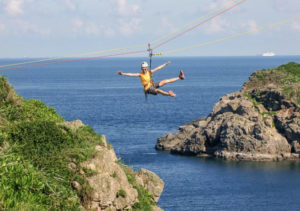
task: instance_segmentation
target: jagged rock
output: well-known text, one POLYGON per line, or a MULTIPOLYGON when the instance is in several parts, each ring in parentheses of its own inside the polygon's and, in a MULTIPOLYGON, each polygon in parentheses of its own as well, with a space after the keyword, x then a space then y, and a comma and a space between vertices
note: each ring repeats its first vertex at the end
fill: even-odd
POLYGON ((156 149, 163 150, 185 155, 197 155, 195 156, 209 155, 225 159, 236 160, 253 160, 257 161, 268 160, 298 159, 300 150, 300 108, 294 98, 289 100, 278 86, 274 85, 273 80, 267 78, 265 84, 256 79, 257 73, 251 75, 249 82, 245 83, 242 90, 222 97, 219 102, 215 104, 211 113, 205 118, 201 118, 179 127, 178 133, 165 135, 157 139, 156 149), (261 86, 258 86, 259 82, 261 86))
POLYGON ((98 152, 96 157, 89 161, 82 163, 83 167, 90 169, 97 173, 93 176, 92 176, 87 179, 90 185, 94 190, 91 201, 93 202, 90 208, 95 209, 99 208, 102 209, 112 206, 119 210, 125 209, 126 207, 131 206, 138 202, 137 198, 138 194, 136 190, 130 185, 124 172, 120 166, 116 162, 117 158, 113 149, 108 150, 106 147, 100 145, 95 148, 98 152), (117 197, 117 194, 120 189, 124 190, 126 193, 126 197, 117 197), (112 177, 114 173, 118 176, 112 177))
POLYGON ((162 192, 164 187, 164 183, 157 175, 150 171, 142 168, 138 173, 137 176, 141 179, 137 179, 142 186, 150 193, 153 195, 155 202, 158 202, 160 196, 162 192))
POLYGON ((76 130, 81 127, 84 126, 84 125, 81 120, 73 120, 75 121, 67 122, 67 121, 63 123, 61 123, 69 127, 73 130, 76 130))
POLYGON ((151 209, 152 207, 152 211, 163 211, 160 207, 156 206, 152 206, 151 209))
POLYGON ((73 171, 77 171, 76 170, 77 167, 75 163, 72 162, 68 164, 68 168, 73 171))
MULTIPOLYGON (((96 146, 97 154, 93 159, 80 164, 84 167, 92 170, 97 173, 92 176, 87 178, 90 185, 93 189, 93 192, 91 196, 91 204, 89 209, 100 210, 129 210, 134 204, 138 202, 138 193, 136 189, 129 183, 126 175, 120 165, 115 162, 118 160, 113 149, 112 148, 108 149, 106 140, 104 137, 104 146, 96 146), (122 197, 117 197, 120 190, 124 190, 126 194, 122 195, 122 197)), ((136 173, 137 183, 138 181, 142 182, 144 187, 151 193, 153 194, 154 198, 158 200, 162 191, 163 187, 163 183, 159 177, 153 173, 147 170, 143 169, 138 173, 136 173)))
POLYGON ((71 184, 73 188, 79 191, 81 190, 81 185, 76 181, 72 181, 71 184))

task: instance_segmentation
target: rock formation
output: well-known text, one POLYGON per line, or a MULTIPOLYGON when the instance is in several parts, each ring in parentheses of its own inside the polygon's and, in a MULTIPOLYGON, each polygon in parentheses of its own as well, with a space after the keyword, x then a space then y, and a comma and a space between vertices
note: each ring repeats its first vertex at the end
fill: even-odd
MULTIPOLYGON (((112 211, 117 210, 130 210, 135 204, 139 202, 138 197, 138 192, 132 184, 128 180, 126 173, 122 167, 123 164, 118 164, 118 160, 112 147, 108 147, 105 137, 103 140, 104 144, 103 146, 100 145, 96 146, 97 156, 91 160, 85 162, 80 165, 95 172, 95 174, 87 179, 93 190, 90 201, 91 201, 89 209, 96 210, 108 210, 112 211), (118 193, 122 190, 122 194, 118 193)), ((163 190, 164 184, 162 180, 154 173, 144 169, 142 169, 138 172, 130 171, 134 174, 137 185, 141 186, 152 195, 155 202, 158 202, 160 196, 163 190)), ((162 210, 158 207, 153 205, 152 210, 162 210)))
POLYGON ((179 127, 179 132, 175 134, 167 134, 157 139, 156 149, 169 151, 175 153, 186 155, 205 156, 212 156, 225 159, 236 160, 267 161, 282 160, 287 159, 300 160, 300 70, 300 65, 295 63, 290 63, 274 69, 264 70, 253 73, 250 77, 249 81, 244 84, 242 90, 222 97, 219 102, 215 104, 213 110, 207 117, 198 119, 179 127))

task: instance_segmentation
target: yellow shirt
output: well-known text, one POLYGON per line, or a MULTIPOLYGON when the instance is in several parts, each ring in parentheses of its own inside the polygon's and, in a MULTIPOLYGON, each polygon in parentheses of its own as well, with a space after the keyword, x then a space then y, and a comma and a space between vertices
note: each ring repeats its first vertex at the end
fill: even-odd
POLYGON ((146 91, 150 88, 152 84, 151 77, 151 73, 152 72, 148 71, 144 74, 145 73, 141 72, 140 78, 142 85, 143 83, 144 89, 146 91))

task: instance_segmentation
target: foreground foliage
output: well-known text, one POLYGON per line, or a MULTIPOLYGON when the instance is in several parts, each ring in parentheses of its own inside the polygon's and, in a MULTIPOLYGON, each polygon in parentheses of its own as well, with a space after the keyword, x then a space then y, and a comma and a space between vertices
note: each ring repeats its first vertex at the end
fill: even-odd
MULTIPOLYGON (((87 181, 87 177, 94 175, 95 171, 81 167, 80 163, 93 158, 96 154, 95 145, 104 145, 102 137, 96 133, 93 129, 88 126, 69 127, 62 117, 56 113, 55 109, 49 107, 38 100, 26 100, 17 95, 4 77, 0 77, 0 210, 81 210, 82 206, 88 207, 93 191, 87 181), (73 187, 79 184, 80 188, 73 187)), ((128 180, 138 192, 139 203, 134 205, 133 210, 151 210, 151 206, 155 204, 151 194, 146 191, 143 187, 136 184, 133 171, 129 167, 122 164, 124 171, 127 175, 128 180)), ((117 192, 117 197, 126 197, 127 193, 122 188, 117 192)), ((107 147, 109 150, 112 146, 108 144, 107 147)))
POLYGON ((47 106, 40 101, 36 100, 26 100, 17 95, 7 82, 5 78, 1 77, 0 80, 0 182, 0 209, 33 210, 76 210, 88 202, 91 190, 85 177, 89 174, 82 173, 86 169, 81 169, 79 164, 84 161, 91 158, 96 154, 95 145, 102 144, 102 137, 94 132, 89 126, 83 126, 76 130, 72 130, 63 124, 64 119, 56 113, 54 109, 47 106), (71 181, 78 181, 82 188, 78 191, 72 188, 71 181), (72 169, 67 166, 71 163, 75 163, 75 168, 72 169))

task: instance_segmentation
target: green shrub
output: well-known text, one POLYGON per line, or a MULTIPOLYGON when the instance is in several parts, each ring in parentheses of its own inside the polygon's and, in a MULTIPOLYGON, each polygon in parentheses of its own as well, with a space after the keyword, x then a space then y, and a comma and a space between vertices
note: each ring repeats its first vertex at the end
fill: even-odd
MULTIPOLYGON (((87 126, 84 126, 75 131, 72 130, 65 126, 52 121, 45 121, 38 119, 38 120, 15 122, 17 123, 7 126, 6 131, 6 141, 9 142, 10 148, 11 151, 22 159, 27 161, 32 164, 33 167, 43 174, 49 184, 52 184, 53 191, 50 195, 55 193, 60 200, 58 203, 60 207, 76 207, 79 200, 84 205, 88 204, 92 193, 92 189, 87 182, 86 177, 91 175, 95 172, 90 171, 86 172, 88 174, 82 175, 80 174, 79 169, 72 170, 68 168, 68 164, 72 162, 80 163, 96 155, 95 145, 99 144, 103 144, 102 140, 102 136, 96 134, 93 129, 87 126), (77 191, 72 189, 70 183, 75 180, 79 182, 82 188, 77 191), (70 197, 73 201, 75 202, 69 202, 70 197)), ((23 199, 19 198, 21 203, 23 199)), ((17 205, 15 202, 12 206, 17 205)))
POLYGON ((139 185, 136 184, 135 176, 133 170, 129 167, 119 162, 120 167, 121 166, 125 173, 127 177, 128 181, 138 192, 138 198, 139 202, 135 204, 134 203, 133 210, 137 210, 150 211, 152 210, 152 205, 155 205, 155 202, 153 198, 152 194, 149 193, 143 186, 139 185))
POLYGON ((0 77, 0 106, 12 104, 17 104, 19 99, 21 99, 21 97, 17 95, 10 85, 7 81, 5 77, 0 77))
POLYGON ((1 174, 0 181, 0 202, 0 209, 9 210, 13 208, 16 210, 51 210, 74 209, 80 206, 79 200, 69 200, 74 194, 65 191, 64 187, 58 185, 54 182, 49 180, 44 173, 36 168, 29 162, 25 160, 21 157, 13 153, 5 154, 2 152, 0 155, 0 170, 1 174))
POLYGON ((138 195, 139 203, 137 203, 133 206, 133 210, 139 210, 148 211, 152 211, 152 205, 155 205, 152 194, 151 194, 147 191, 141 186, 136 186, 135 188, 137 189, 138 193, 138 195))
POLYGON ((282 71, 286 71, 291 74, 295 76, 300 77, 300 65, 294 62, 290 62, 290 63, 279 66, 279 68, 278 69, 282 71))
POLYGON ((41 168, 47 169, 51 169, 52 173, 58 173, 64 170, 62 165, 65 165, 60 161, 64 160, 62 151, 74 144, 74 136, 71 132, 67 127, 59 126, 54 122, 43 121, 39 120, 35 120, 29 122, 25 121, 18 123, 11 127, 8 133, 8 139, 10 143, 14 146, 13 151, 21 155, 26 159, 31 160, 36 167, 41 168))
POLYGON ((256 75, 257 79, 262 81, 265 80, 266 75, 262 72, 261 72, 256 75))
POLYGON ((97 134, 90 126, 82 126, 76 130, 72 130, 63 123, 64 119, 56 113, 55 109, 49 107, 38 100, 25 100, 16 94, 5 78, 0 77, 0 146, 6 146, 0 152, 0 210, 78 210, 81 205, 87 205, 91 198, 92 190, 87 181, 86 177, 94 175, 94 171, 87 169, 82 169, 80 163, 94 157, 96 154, 95 145, 104 145, 102 136, 97 134), (79 182, 81 188, 78 190, 73 189, 71 185, 73 181, 79 182), (72 162, 76 164, 76 169, 69 169, 68 166, 72 162), (83 170, 85 173, 81 174, 83 170))
POLYGON ((59 115, 57 113, 55 109, 48 106, 43 103, 39 100, 36 100, 32 99, 30 100, 26 100, 23 107, 22 112, 22 119, 26 119, 31 120, 41 119, 45 121, 50 121, 61 122, 65 120, 59 115))
POLYGON ((45 121, 51 121, 60 122, 64 121, 64 119, 56 113, 55 109, 51 108, 43 103, 39 100, 23 100, 23 104, 22 106, 18 105, 12 105, 10 104, 6 106, 4 111, 2 110, 8 121, 17 121, 30 120, 34 120, 41 119, 45 121))

